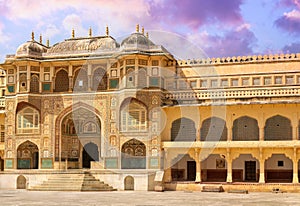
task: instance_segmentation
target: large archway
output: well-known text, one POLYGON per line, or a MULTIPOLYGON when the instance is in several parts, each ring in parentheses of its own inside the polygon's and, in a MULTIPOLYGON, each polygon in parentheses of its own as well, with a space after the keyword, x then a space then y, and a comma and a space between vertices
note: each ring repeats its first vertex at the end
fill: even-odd
POLYGON ((124 143, 122 147, 122 153, 121 168, 124 169, 146 169, 146 148, 145 144, 138 140, 134 139, 133 139, 124 143))
POLYGON ((63 162, 67 162, 68 165, 64 166, 70 169, 83 168, 90 168, 90 161, 99 161, 101 140, 101 125, 99 117, 93 112, 83 107, 79 107, 72 110, 63 117, 61 123, 57 122, 60 126, 60 133, 56 141, 56 151, 55 156, 56 161, 63 162))
POLYGON ((91 166, 91 161, 99 161, 99 150, 97 145, 91 142, 87 144, 83 147, 82 158, 82 167, 85 168, 90 168, 91 166))
POLYGON ((39 150, 36 144, 35 144, 30 141, 27 141, 18 146, 17 153, 17 169, 38 169, 39 167, 39 150))

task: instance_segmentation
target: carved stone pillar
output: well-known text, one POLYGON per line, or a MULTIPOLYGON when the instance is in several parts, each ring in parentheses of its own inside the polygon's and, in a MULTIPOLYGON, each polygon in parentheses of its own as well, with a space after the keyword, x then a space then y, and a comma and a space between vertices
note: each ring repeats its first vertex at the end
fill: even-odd
POLYGON ((260 149, 260 156, 259 161, 260 167, 259 182, 260 183, 265 183, 265 160, 262 149, 260 149))
POLYGON ((226 162, 227 160, 227 177, 226 182, 231 183, 232 183, 232 158, 230 152, 230 150, 228 150, 227 153, 226 162))
POLYGON ((298 161, 297 154, 297 150, 298 149, 294 148, 294 152, 293 163, 293 183, 299 183, 298 174, 298 161))
POLYGON ((199 157, 199 150, 197 149, 195 149, 195 153, 196 169, 196 177, 195 182, 199 182, 203 181, 201 179, 201 161, 199 157))

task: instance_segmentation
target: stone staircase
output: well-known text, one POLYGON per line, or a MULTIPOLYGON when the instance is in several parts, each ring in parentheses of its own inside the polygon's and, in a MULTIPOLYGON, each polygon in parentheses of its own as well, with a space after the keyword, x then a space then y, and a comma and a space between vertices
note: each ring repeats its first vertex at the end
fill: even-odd
POLYGON ((27 190, 36 191, 117 191, 113 187, 97 179, 89 172, 83 172, 85 173, 72 174, 64 173, 56 174, 52 176, 46 181, 45 181, 40 185, 32 186, 27 190))

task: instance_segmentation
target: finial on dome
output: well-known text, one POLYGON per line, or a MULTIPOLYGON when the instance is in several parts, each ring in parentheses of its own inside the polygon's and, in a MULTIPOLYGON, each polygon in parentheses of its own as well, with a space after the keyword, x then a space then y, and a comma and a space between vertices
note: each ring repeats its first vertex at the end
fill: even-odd
POLYGON ((72 38, 75 38, 75 31, 73 27, 72 32, 72 38))
POLYGON ((41 45, 42 43, 42 34, 40 34, 40 38, 39 41, 41 45))
POLYGON ((144 27, 142 27, 142 33, 144 36, 144 27))
POLYGON ((139 24, 137 24, 136 27, 136 32, 139 33, 139 24))
POLYGON ((149 38, 149 34, 150 33, 146 32, 146 37, 149 38))
POLYGON ((34 40, 34 32, 32 30, 31 38, 33 42, 34 40))
POLYGON ((46 44, 47 47, 51 46, 50 45, 49 39, 47 39, 46 44))
POLYGON ((106 26, 106 36, 109 36, 109 28, 110 27, 106 26))
POLYGON ((89 37, 92 37, 92 28, 90 26, 89 31, 89 37))

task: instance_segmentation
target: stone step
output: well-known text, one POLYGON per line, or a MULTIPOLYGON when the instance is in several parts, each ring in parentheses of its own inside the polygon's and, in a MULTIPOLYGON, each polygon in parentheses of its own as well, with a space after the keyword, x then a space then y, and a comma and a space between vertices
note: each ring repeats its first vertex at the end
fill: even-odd
POLYGON ((95 178, 92 174, 86 172, 83 174, 57 174, 51 177, 46 181, 45 181, 40 185, 33 186, 29 188, 29 190, 42 191, 115 191, 117 190, 100 180, 95 178))

